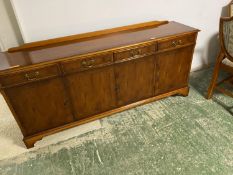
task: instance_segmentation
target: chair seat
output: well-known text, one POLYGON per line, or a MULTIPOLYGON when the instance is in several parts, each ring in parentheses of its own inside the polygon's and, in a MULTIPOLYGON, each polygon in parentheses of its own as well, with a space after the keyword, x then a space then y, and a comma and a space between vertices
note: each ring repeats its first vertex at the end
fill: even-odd
POLYGON ((231 61, 227 58, 223 59, 222 63, 228 66, 233 67, 233 62, 231 61))

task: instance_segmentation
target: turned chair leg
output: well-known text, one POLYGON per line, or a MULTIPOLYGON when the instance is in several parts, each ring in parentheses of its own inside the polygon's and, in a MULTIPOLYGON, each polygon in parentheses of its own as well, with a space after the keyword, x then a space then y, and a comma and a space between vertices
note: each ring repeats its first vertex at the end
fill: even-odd
POLYGON ((212 79, 210 84, 206 98, 208 99, 212 98, 213 93, 214 89, 215 88, 219 73, 220 66, 223 59, 225 57, 223 53, 221 51, 217 59, 217 61, 215 65, 215 66, 212 79))

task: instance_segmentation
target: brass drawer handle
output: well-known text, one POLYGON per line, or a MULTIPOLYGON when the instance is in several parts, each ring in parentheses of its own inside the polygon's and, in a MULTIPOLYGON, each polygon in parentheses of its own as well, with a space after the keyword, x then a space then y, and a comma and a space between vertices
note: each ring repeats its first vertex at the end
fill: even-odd
POLYGON ((183 45, 184 44, 182 40, 177 40, 179 41, 173 41, 172 43, 172 47, 177 47, 175 46, 183 45))
POLYGON ((177 42, 178 41, 173 41, 172 44, 173 47, 176 47, 178 45, 177 42))
POLYGON ((87 62, 86 61, 82 61, 81 64, 84 68, 87 64, 87 62))
POLYGON ((131 57, 135 57, 142 54, 142 50, 140 49, 136 49, 138 50, 134 50, 130 51, 130 55, 131 57))
POLYGON ((134 57, 135 55, 135 53, 133 49, 131 52, 130 50, 130 57, 134 57))
POLYGON ((183 45, 183 41, 181 40, 179 40, 178 43, 179 45, 183 45))
POLYGON ((29 74, 25 74, 25 78, 29 81, 32 81, 37 80, 38 77, 40 73, 37 71, 36 72, 29 74))
POLYGON ((137 55, 141 55, 142 54, 142 50, 140 49, 138 49, 136 53, 137 55))
POLYGON ((84 68, 89 68, 93 67, 93 66, 95 62, 95 60, 93 59, 89 60, 85 60, 81 62, 83 63, 81 63, 84 68))

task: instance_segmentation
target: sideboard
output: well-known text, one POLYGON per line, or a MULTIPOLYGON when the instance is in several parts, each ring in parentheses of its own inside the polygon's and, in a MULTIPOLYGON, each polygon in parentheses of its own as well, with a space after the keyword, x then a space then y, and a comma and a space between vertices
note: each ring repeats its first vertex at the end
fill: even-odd
POLYGON ((198 30, 176 22, 160 21, 153 21, 144 23, 87 33, 53 39, 25 44, 19 47, 9 49, 7 52, 0 53, 0 89, 24 136, 24 141, 27 148, 33 147, 35 142, 51 134, 70 128, 125 110, 163 98, 174 95, 180 95, 187 96, 189 91, 188 82, 189 76, 198 30))

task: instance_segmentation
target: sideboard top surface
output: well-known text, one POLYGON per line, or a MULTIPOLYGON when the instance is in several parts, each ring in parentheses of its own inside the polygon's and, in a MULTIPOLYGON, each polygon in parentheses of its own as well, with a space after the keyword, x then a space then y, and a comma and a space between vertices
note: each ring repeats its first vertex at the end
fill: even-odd
POLYGON ((139 30, 135 30, 116 33, 109 35, 105 35, 100 37, 96 37, 90 38, 86 40, 68 43, 59 45, 43 47, 44 48, 34 48, 34 49, 15 52, 4 52, 0 53, 0 71, 8 70, 17 67, 27 66, 51 61, 58 60, 64 58, 96 52, 135 44, 140 43, 159 40, 159 39, 171 36, 176 35, 193 32, 197 32, 200 30, 175 22, 169 22, 168 23, 155 27, 143 28, 139 30))

